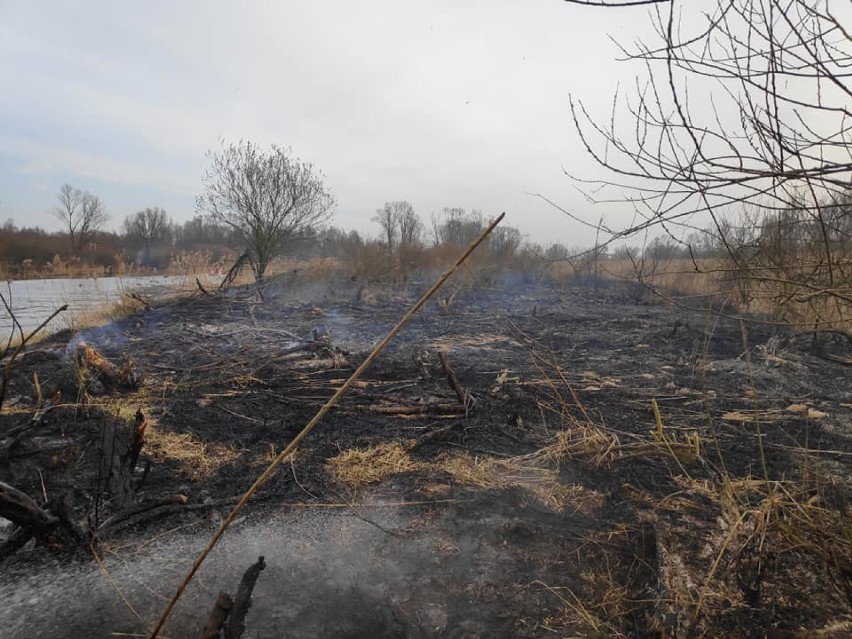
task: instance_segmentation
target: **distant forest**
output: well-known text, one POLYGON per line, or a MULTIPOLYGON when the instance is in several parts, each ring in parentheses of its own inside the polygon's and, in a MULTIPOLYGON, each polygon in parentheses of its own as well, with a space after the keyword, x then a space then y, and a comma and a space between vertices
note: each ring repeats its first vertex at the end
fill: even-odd
MULTIPOLYGON (((183 223, 174 222, 162 209, 151 208, 126 217, 119 232, 91 230, 85 234, 20 227, 9 219, 0 228, 0 276, 7 279, 120 275, 119 274, 195 273, 228 268, 247 247, 241 235, 229 227, 215 224, 208 217, 199 215, 183 223)), ((374 237, 332 226, 308 229, 286 243, 278 257, 287 259, 334 258, 375 271, 407 270, 427 266, 441 266, 457 246, 464 246, 480 234, 488 219, 481 211, 448 207, 424 220, 405 202, 392 202, 377 210, 372 220, 377 225, 374 237)), ((534 268, 557 262, 570 262, 574 268, 588 269, 590 260, 637 258, 663 260, 693 257, 715 257, 724 254, 724 248, 706 232, 695 233, 686 243, 667 237, 655 238, 641 247, 584 247, 556 242, 546 245, 530 242, 518 228, 501 224, 489 238, 485 251, 505 267, 534 268)), ((751 233, 760 233, 760 225, 751 221, 751 233)))

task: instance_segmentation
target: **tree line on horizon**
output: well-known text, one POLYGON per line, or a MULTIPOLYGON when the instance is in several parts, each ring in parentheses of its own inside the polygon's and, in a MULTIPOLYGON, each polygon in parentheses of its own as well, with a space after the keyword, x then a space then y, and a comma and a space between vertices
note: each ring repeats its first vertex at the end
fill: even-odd
MULTIPOLYGON (((174 221, 163 208, 150 207, 125 217, 118 232, 101 229, 107 218, 98 197, 64 184, 58 196, 60 203, 54 214, 67 225, 64 231, 48 231, 38 227, 22 227, 9 218, 0 228, 0 272, 7 278, 47 277, 79 274, 133 272, 143 274, 162 272, 186 263, 187 256, 193 256, 192 265, 201 271, 211 265, 226 266, 247 249, 246 236, 238 230, 201 213, 182 223, 174 221), (87 211, 94 211, 99 219, 96 224, 83 224, 67 220, 68 202, 89 200, 87 211)), ((488 221, 482 210, 448 207, 424 220, 407 200, 386 202, 371 218, 378 228, 375 237, 329 225, 303 227, 271 256, 304 259, 312 257, 337 258, 349 261, 387 257, 388 270, 402 266, 413 267, 416 253, 431 248, 465 247, 481 233, 488 221)), ((642 260, 657 263, 680 259, 704 259, 724 257, 727 249, 711 231, 696 231, 682 241, 662 235, 642 245, 590 248, 553 242, 545 246, 532 242, 516 227, 500 226, 492 234, 486 246, 496 256, 507 260, 522 256, 533 257, 541 263, 595 259, 642 260)), ((821 228, 804 226, 794 210, 759 217, 753 215, 725 222, 728 235, 737 235, 739 250, 753 260, 773 246, 775 251, 796 252, 821 241, 821 228)), ((840 227, 849 226, 851 203, 845 203, 837 214, 840 227)))

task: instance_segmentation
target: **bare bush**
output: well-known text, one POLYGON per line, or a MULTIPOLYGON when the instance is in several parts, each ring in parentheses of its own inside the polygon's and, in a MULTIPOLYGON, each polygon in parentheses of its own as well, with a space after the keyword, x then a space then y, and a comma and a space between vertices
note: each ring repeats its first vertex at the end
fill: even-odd
POLYGON ((849 7, 836 7, 823 0, 719 0, 709 6, 670 0, 655 2, 567 2, 603 6, 648 5, 659 41, 622 48, 627 59, 643 64, 648 74, 630 98, 614 98, 612 117, 606 122, 590 114, 579 99, 571 99, 571 110, 583 144, 594 159, 611 173, 605 180, 585 180, 595 201, 616 201, 626 191, 639 220, 623 228, 606 228, 608 243, 648 229, 659 229, 675 238, 706 225, 727 256, 726 270, 736 269, 748 289, 777 288, 773 304, 808 305, 819 327, 848 321, 852 291, 850 264, 849 202, 852 140, 849 135, 852 50, 849 7), (748 211, 758 228, 743 239, 740 225, 725 222, 748 211), (779 245, 778 229, 783 229, 785 246, 799 234, 795 252, 779 245), (619 197, 600 195, 608 190, 618 191, 619 197))

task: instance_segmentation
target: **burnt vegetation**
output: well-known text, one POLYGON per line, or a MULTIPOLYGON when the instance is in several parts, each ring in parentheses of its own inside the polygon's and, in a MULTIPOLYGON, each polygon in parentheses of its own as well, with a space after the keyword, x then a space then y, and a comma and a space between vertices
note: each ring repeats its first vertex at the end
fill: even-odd
MULTIPOLYGON (((94 627, 135 635, 257 637, 368 636, 372 637, 505 636, 841 638, 852 633, 852 397, 848 380, 852 357, 852 194, 849 187, 849 30, 824 2, 725 1, 699 16, 683 2, 571 2, 623 11, 650 5, 660 41, 623 49, 649 73, 637 92, 603 124, 575 98, 572 110, 587 151, 612 173, 588 187, 593 200, 627 192, 638 222, 621 228, 600 217, 595 247, 537 246, 512 226, 498 225, 358 379, 351 377, 435 278, 490 225, 484 213, 451 207, 423 218, 403 199, 376 206, 376 238, 321 225, 332 202, 319 173, 274 147, 270 153, 243 142, 215 153, 202 215, 180 226, 157 208, 128 217, 121 237, 100 232, 88 243, 115 247, 113 267, 198 269, 232 266, 221 285, 175 299, 146 301, 110 325, 52 335, 38 343, 16 323, 0 357, 0 517, 0 562, 10 591, 76 558, 90 590, 57 596, 61 630, 23 595, 0 611, 3 627, 48 636, 90 633, 94 627), (194 559, 204 541, 228 527, 224 551, 209 544, 211 566, 194 559), (185 597, 174 609, 162 609, 184 574, 185 597), (700 91, 713 93, 711 109, 695 109, 700 91), (320 407, 328 413, 302 442, 320 407), (310 197, 302 207, 292 173, 310 197)), ((0 242, 59 252, 70 237, 5 226, 0 242)), ((36 267, 11 258, 8 268, 26 275, 36 267)))
MULTIPOLYGON (((638 298, 630 285, 608 280, 536 281, 496 266, 488 248, 450 281, 250 502, 235 533, 243 544, 273 519, 282 528, 262 546, 269 568, 259 576, 244 626, 259 636, 309 636, 370 630, 373 636, 499 635, 546 636, 554 632, 625 636, 806 636, 804 628, 839 637, 846 633, 850 590, 848 362, 852 349, 841 341, 816 347, 812 335, 638 298), (321 557, 290 551, 313 512, 334 514, 318 538, 321 557), (338 544, 342 534, 376 562, 393 561, 394 569, 345 558, 357 549, 338 544), (289 613, 276 609, 283 595, 289 613)), ((141 557, 150 538, 175 543, 188 535, 206 537, 273 457, 279 454, 426 286, 419 275, 367 281, 346 272, 304 269, 267 279, 262 299, 254 286, 159 303, 106 327, 53 336, 20 354, 10 372, 3 416, 3 483, 28 497, 30 519, 14 520, 37 544, 23 547, 14 531, 4 546, 6 575, 37 574, 49 554, 96 555, 109 572, 141 557)), ((107 580, 93 601, 112 602, 110 627, 123 632, 149 632, 163 605, 125 580, 118 583, 142 621, 126 609, 107 580)), ((168 635, 196 634, 207 622, 226 624, 228 600, 190 583, 197 605, 178 609, 165 627, 168 635)), ((229 592, 258 553, 237 546, 219 577, 201 570, 202 583, 229 592)), ((73 596, 68 604, 78 632, 94 620, 73 596)), ((169 560, 188 567, 186 555, 169 560)))

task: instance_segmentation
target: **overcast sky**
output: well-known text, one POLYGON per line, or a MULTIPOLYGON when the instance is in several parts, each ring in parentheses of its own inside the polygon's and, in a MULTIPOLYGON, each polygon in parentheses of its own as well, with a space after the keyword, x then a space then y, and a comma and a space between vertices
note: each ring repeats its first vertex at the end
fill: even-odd
POLYGON ((59 188, 65 181, 102 196, 115 228, 126 215, 150 206, 164 207, 179 223, 193 216, 207 149, 216 148, 220 138, 292 147, 294 154, 322 169, 338 202, 333 224, 374 234, 378 230, 369 218, 385 201, 407 199, 424 218, 444 207, 477 208, 491 216, 505 209, 509 221, 538 241, 578 245, 593 241, 587 230, 528 193, 540 193, 594 222, 604 210, 587 205, 563 172, 595 173, 594 163, 582 149, 571 122, 567 99, 571 92, 606 115, 618 83, 630 82, 637 69, 615 63, 618 51, 607 36, 630 42, 645 29, 646 10, 602 10, 568 5, 560 0, 316 1, 190 2, 58 2, 0 0, 0 222, 12 217, 17 224, 58 230, 61 224, 50 215, 59 188))

